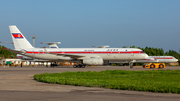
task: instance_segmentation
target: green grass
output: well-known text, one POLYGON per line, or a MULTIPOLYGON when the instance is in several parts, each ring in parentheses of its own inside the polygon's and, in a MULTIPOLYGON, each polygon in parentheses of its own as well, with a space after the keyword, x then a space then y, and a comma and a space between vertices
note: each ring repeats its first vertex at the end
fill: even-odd
POLYGON ((91 71, 85 72, 73 72, 55 73, 51 74, 51 73, 38 74, 34 75, 34 79, 38 81, 49 83, 59 84, 66 85, 85 86, 88 87, 98 87, 114 89, 128 90, 145 91, 153 92, 172 93, 176 93, 180 94, 180 70, 158 70, 138 71, 134 71, 116 70, 105 70, 107 71, 95 72, 96 71, 92 72, 91 71))

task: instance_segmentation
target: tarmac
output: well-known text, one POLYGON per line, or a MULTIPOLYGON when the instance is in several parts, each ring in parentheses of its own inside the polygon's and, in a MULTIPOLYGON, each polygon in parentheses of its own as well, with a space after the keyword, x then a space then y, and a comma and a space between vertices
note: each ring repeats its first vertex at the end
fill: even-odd
MULTIPOLYGON (((79 100, 88 101, 110 101, 108 100, 115 101, 132 101, 147 100, 152 101, 150 100, 167 101, 179 101, 180 99, 180 94, 164 93, 143 92, 139 91, 121 90, 109 89, 93 87, 72 86, 68 85, 51 84, 47 83, 37 82, 37 81, 33 79, 34 74, 49 73, 56 73, 70 71, 70 72, 77 71, 94 71, 115 70, 133 70, 137 71, 140 70, 153 70, 151 69, 146 69, 139 66, 140 67, 135 67, 131 69, 127 66, 105 66, 89 67, 83 68, 61 67, 49 68, 37 66, 35 67, 7 67, 1 66, 0 69, 0 101, 81 101, 79 100)), ((173 66, 171 67, 167 67, 163 69, 177 70, 180 70, 180 66, 173 66)), ((152 69, 155 70, 159 70, 157 69, 152 69)))

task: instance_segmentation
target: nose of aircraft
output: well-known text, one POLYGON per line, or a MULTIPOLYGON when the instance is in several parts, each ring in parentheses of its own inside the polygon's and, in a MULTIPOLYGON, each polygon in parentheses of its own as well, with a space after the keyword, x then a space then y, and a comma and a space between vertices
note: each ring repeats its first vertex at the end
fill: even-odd
POLYGON ((179 59, 176 59, 176 63, 178 60, 179 59))
POLYGON ((147 58, 150 57, 146 54, 144 55, 146 59, 147 58))

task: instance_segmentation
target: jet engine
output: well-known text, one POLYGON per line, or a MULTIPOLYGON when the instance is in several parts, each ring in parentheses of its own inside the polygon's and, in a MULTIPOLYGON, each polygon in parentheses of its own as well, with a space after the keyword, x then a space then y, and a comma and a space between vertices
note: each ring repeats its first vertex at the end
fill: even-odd
POLYGON ((83 60, 83 64, 92 65, 103 65, 104 62, 102 58, 88 58, 83 60))

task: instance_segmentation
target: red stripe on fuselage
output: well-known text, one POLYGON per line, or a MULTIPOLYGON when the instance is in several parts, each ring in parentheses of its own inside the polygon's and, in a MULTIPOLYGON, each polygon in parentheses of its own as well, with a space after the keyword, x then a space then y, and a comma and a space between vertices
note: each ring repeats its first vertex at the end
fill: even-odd
POLYGON ((163 57, 161 58, 153 58, 156 59, 174 59, 171 57, 163 57))
POLYGON ((17 56, 17 58, 23 58, 23 56, 17 56))
MULTIPOLYGON (((118 52, 107 52, 107 51, 106 52, 98 52, 98 51, 93 51, 93 52, 84 52, 84 51, 83 52, 80 52, 80 51, 74 51, 74 52, 49 52, 49 53, 56 53, 56 54, 132 54, 133 53, 133 54, 142 54, 142 53, 140 53, 139 51, 127 51, 127 52, 120 52, 119 50, 118 52)), ((45 52, 37 52, 35 51, 35 52, 32 52, 32 51, 26 51, 26 53, 32 54, 33 53, 33 54, 45 54, 45 52)), ((144 54, 144 53, 143 54, 144 54)))

